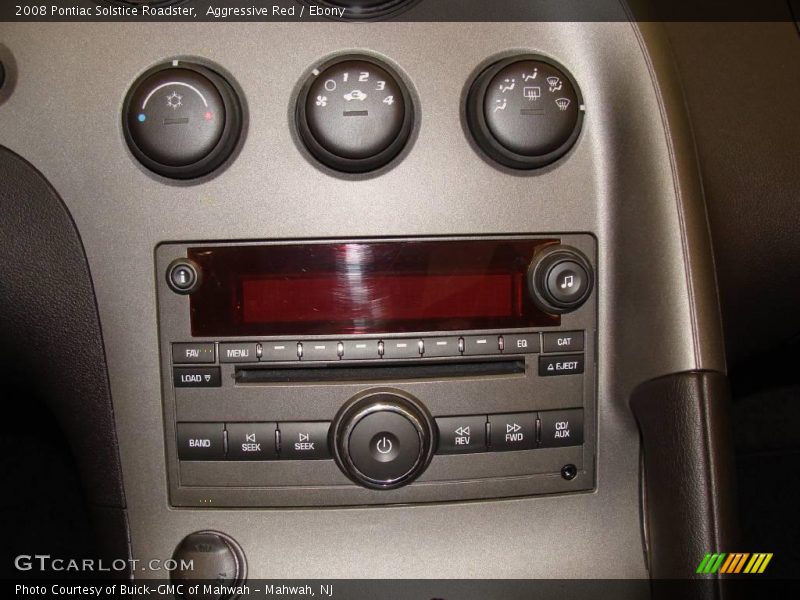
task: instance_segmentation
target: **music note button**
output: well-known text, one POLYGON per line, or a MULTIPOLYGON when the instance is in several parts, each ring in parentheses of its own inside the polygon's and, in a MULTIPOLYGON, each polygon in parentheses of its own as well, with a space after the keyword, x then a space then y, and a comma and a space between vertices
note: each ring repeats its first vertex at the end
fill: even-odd
POLYGON ((577 262, 570 260, 565 260, 555 264, 551 269, 546 278, 546 283, 549 293, 558 301, 564 303, 571 303, 583 297, 586 293, 589 282, 589 277, 584 267, 577 262))

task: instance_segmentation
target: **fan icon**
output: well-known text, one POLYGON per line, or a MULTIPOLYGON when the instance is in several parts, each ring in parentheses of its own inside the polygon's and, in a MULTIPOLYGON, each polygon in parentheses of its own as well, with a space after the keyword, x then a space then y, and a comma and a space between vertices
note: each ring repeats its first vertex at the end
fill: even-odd
POLYGON ((327 106, 328 100, 327 96, 325 96, 319 95, 321 96, 317 96, 315 104, 317 105, 315 106, 323 107, 327 106))
POLYGON ((571 102, 570 99, 566 98, 559 98, 555 100, 555 102, 558 107, 560 111, 566 111, 571 102))

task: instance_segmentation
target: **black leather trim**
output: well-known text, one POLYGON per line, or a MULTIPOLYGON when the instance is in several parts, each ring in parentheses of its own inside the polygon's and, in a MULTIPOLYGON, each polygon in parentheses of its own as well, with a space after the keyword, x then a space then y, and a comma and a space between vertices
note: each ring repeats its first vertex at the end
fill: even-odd
POLYGON ((83 246, 76 227, 65 205, 43 175, 23 159, 0 146, 0 245, 3 255, 0 266, 0 365, 11 364, 29 374, 31 385, 43 393, 69 444, 79 469, 86 496, 94 513, 100 508, 117 509, 113 522, 124 529, 116 534, 127 540, 127 525, 124 515, 125 500, 105 354, 93 285, 83 246))
MULTIPOLYGON (((644 383, 634 390, 630 404, 642 436, 645 521, 645 535, 648 542, 648 561, 652 579, 710 578, 694 574, 706 552, 737 552, 738 529, 736 507, 733 448, 729 412, 729 389, 725 375, 714 372, 688 372, 671 375, 644 383)), ((722 587, 718 586, 694 586, 686 590, 695 590, 698 598, 722 598, 722 587)), ((654 596, 662 588, 654 587, 654 596)))

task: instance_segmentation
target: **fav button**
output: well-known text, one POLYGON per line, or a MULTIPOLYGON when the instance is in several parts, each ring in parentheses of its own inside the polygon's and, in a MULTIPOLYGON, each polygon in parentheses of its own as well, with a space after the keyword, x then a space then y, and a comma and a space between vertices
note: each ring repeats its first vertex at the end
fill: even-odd
POLYGON ((546 411, 539 414, 541 426, 541 439, 540 444, 543 448, 581 445, 583 441, 583 409, 578 409, 558 411, 546 411))
POLYGON ((211 363, 215 363, 215 347, 214 343, 172 343, 172 351, 173 363, 178 364, 188 364, 211 363))
POLYGON ((273 460, 277 459, 276 440, 276 423, 227 423, 226 427, 228 442, 228 459, 245 461, 252 460, 273 460))
POLYGON ((488 419, 490 427, 490 451, 511 451, 532 449, 535 445, 535 413, 517 413, 515 414, 489 415, 488 419))
POLYGON ((327 439, 330 423, 326 422, 309 422, 305 423, 279 423, 278 428, 280 432, 280 458, 294 460, 316 460, 330 458, 327 439))
POLYGON ((462 417, 445 417, 436 419, 439 435, 438 454, 454 454, 486 452, 486 416, 464 416, 462 417))

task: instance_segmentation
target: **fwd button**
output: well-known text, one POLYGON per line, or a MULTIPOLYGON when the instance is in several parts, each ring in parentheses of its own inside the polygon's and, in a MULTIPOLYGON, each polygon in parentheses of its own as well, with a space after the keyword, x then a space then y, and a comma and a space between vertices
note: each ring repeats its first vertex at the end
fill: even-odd
POLYGON ((536 413, 516 413, 515 414, 489 415, 490 435, 490 451, 508 451, 527 450, 535 447, 535 429, 536 413))

